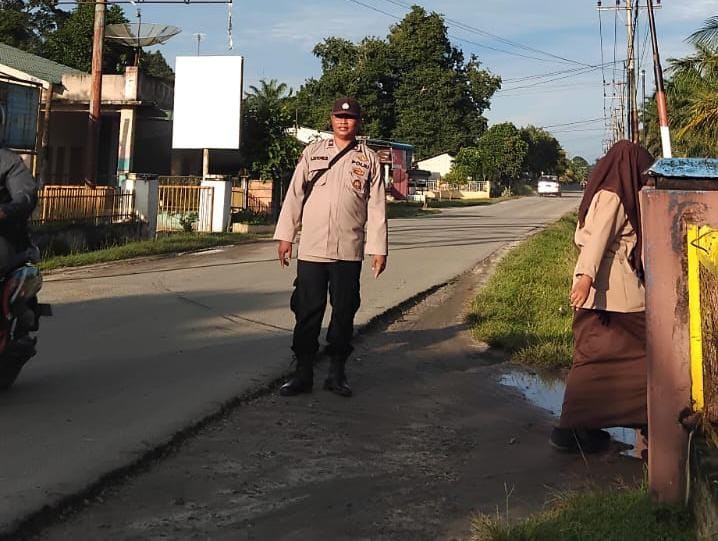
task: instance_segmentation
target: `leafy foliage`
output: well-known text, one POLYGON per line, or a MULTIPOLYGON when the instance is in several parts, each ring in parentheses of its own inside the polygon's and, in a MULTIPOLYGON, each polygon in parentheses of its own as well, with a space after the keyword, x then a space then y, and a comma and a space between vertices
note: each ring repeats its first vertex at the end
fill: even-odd
MULTIPOLYGON (((666 83, 666 91, 671 124, 674 156, 715 157, 718 153, 718 16, 707 20, 704 27, 689 38, 696 50, 692 55, 679 59, 671 59, 667 74, 670 78, 666 83)), ((656 103, 653 98, 647 108, 645 121, 648 127, 647 145, 656 156, 661 154, 661 146, 656 103)))
POLYGON ((443 179, 450 184, 461 184, 467 180, 492 180, 492 192, 507 197, 513 195, 513 182, 521 176, 529 147, 527 143, 523 140, 518 129, 512 123, 504 123, 493 126, 482 135, 475 146, 462 148, 457 154, 449 174, 443 179))
POLYGON ((577 156, 568 162, 568 167, 565 172, 565 176, 570 180, 577 182, 583 182, 587 180, 590 172, 590 165, 584 157, 577 156))
MULTIPOLYGON (((91 70, 94 15, 94 4, 88 3, 79 3, 63 23, 54 31, 48 34, 44 43, 41 48, 42 56, 62 64, 87 72, 91 70)), ((103 68, 103 73, 119 73, 122 67, 130 63, 134 57, 131 49, 120 44, 106 41, 104 45, 103 68)), ((115 4, 107 8, 106 17, 106 24, 112 24, 128 22, 121 8, 115 4)))
POLYGON ((520 129, 521 138, 527 143, 528 148, 524 164, 524 170, 532 174, 535 178, 543 174, 557 174, 561 159, 561 153, 562 149, 560 143, 548 132, 543 129, 531 126, 520 129))
POLYGON ((362 105, 364 119, 363 132, 373 137, 401 140, 413 144, 419 159, 444 152, 457 152, 460 148, 474 144, 487 127, 483 114, 493 93, 500 87, 500 78, 481 68, 480 62, 473 55, 467 62, 462 52, 451 45, 442 16, 415 5, 402 21, 392 27, 387 39, 367 38, 357 43, 333 36, 315 46, 313 53, 320 59, 323 73, 320 78, 307 80, 292 103, 302 124, 318 129, 328 129, 330 105, 339 95, 354 95, 362 105))
MULTIPOLYGON (((94 3, 79 3, 72 12, 67 12, 58 8, 53 0, 0 0, 0 42, 4 43, 77 69, 88 72, 91 66, 94 19, 94 3)), ((119 73, 134 60, 134 52, 129 47, 107 40, 104 45, 103 68, 104 73, 119 73)), ((166 80, 174 79, 174 74, 160 51, 141 54, 141 65, 145 73, 166 80)), ((114 24, 127 22, 122 9, 116 5, 111 5, 106 12, 106 24, 114 24)))
POLYGON ((34 53, 39 52, 46 35, 55 30, 67 17, 67 13, 57 8, 53 1, 47 0, 0 0, 0 42, 34 53))
POLYGON ((253 176, 266 179, 284 179, 295 166, 301 152, 301 145, 285 132, 292 124, 292 116, 287 105, 292 92, 286 85, 275 80, 260 80, 260 87, 252 86, 245 100, 243 122, 243 141, 242 150, 243 160, 253 176))
POLYGON ((143 51, 140 58, 140 67, 143 72, 151 76, 168 81, 174 81, 175 74, 173 70, 169 65, 163 55, 160 51, 148 52, 143 51))

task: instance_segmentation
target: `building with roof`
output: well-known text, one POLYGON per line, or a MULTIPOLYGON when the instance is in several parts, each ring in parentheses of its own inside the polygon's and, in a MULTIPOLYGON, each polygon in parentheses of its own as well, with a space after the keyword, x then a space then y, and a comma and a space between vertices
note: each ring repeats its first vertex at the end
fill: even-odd
MULTIPOLYGON (((28 152, 35 174, 46 183, 53 184, 77 183, 83 178, 85 158, 91 75, 75 69, 0 43, 0 75, 9 85, 33 85, 41 89, 35 148, 28 152)), ((166 82, 143 74, 135 67, 127 67, 122 75, 102 75, 102 109, 98 163, 98 184, 114 184, 118 176, 130 171, 150 171, 154 173, 169 173, 171 161, 171 112, 173 104, 173 86, 166 82)))

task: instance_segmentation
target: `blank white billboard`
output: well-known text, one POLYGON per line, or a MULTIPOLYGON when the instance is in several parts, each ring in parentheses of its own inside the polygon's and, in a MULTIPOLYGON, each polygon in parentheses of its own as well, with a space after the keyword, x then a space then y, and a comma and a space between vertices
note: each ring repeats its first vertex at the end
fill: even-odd
POLYGON ((238 149, 240 142, 240 128, 243 76, 243 58, 239 56, 195 56, 176 58, 173 127, 173 149, 238 149))

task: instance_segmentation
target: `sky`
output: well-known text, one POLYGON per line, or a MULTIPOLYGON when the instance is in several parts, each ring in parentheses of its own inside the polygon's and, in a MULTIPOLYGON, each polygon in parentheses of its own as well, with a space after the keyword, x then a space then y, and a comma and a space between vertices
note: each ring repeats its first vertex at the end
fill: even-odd
MULTIPOLYGON (((570 156, 581 155, 592 161, 603 152, 605 105, 610 112, 611 81, 615 79, 612 64, 600 69, 602 63, 620 62, 615 78, 622 79, 621 63, 626 57, 626 33, 624 11, 600 11, 600 20, 595 0, 554 0, 550 2, 530 0, 423 0, 415 3, 446 16, 450 40, 468 56, 475 53, 486 68, 504 78, 503 89, 493 96, 490 110, 485 113, 491 124, 508 121, 520 126, 531 124, 548 128, 559 140, 570 156), (553 76, 520 80, 524 77, 560 72, 553 76), (608 100, 603 97, 603 78, 607 81, 608 100)), ((367 36, 385 37, 390 29, 407 11, 408 0, 235 0, 231 9, 233 48, 229 49, 227 26, 229 8, 224 5, 212 5, 193 0, 188 4, 140 5, 142 21, 170 24, 180 27, 183 31, 160 48, 172 66, 177 56, 197 54, 196 33, 202 34, 199 54, 242 55, 245 59, 245 91, 261 79, 278 79, 297 90, 306 78, 321 76, 321 66, 311 51, 315 44, 330 36, 338 36, 355 41, 367 36)), ((662 60, 686 55, 692 50, 684 39, 701 26, 708 17, 718 15, 718 0, 664 0, 656 15, 662 60)), ((647 13, 642 9, 638 26, 637 43, 639 58, 643 58, 649 95, 653 86, 650 42, 646 41, 647 13)), ((131 21, 135 20, 135 7, 124 5, 126 14, 131 21)), ((603 6, 615 6, 615 0, 603 0, 603 6)))

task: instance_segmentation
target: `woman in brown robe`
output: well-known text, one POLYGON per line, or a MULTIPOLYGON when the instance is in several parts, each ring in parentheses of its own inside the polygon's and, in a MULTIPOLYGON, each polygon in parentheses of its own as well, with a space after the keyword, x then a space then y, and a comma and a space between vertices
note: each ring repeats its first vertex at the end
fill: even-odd
POLYGON ((601 428, 616 427, 644 427, 647 423, 647 389, 645 335, 645 295, 643 274, 639 193, 647 178, 644 174, 653 162, 652 156, 642 147, 628 141, 619 141, 597 164, 592 173, 579 208, 575 242, 580 250, 569 299, 575 311, 573 324, 574 344, 573 364, 568 376, 561 417, 558 425, 551 434, 550 443, 556 448, 566 451, 596 451, 608 445, 611 436, 601 428))

